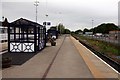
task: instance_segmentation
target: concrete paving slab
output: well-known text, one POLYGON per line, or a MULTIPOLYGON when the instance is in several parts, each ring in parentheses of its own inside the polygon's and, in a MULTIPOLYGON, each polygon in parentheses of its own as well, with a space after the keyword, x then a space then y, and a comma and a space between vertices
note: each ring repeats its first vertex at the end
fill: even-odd
POLYGON ((79 53, 72 42, 71 43, 70 37, 66 37, 66 38, 56 58, 50 70, 47 75, 47 78, 93 78, 92 74, 82 58, 79 54, 79 53))
POLYGON ((56 46, 52 46, 49 44, 46 45, 49 47, 47 47, 43 50, 28 61, 22 65, 20 66, 13 66, 9 68, 7 68, 3 70, 2 71, 2 77, 5 78, 42 78, 42 76, 43 76, 51 61, 58 50, 61 44, 64 37, 65 36, 61 37, 56 41, 57 43, 57 45, 56 46))
POLYGON ((72 37, 67 35, 65 39, 65 41, 64 38, 65 36, 60 37, 56 42, 57 42, 57 45, 55 46, 51 46, 50 44, 46 44, 49 46, 43 50, 32 58, 22 65, 20 66, 13 66, 9 68, 3 69, 2 72, 2 77, 5 78, 43 78, 43 77, 45 74, 46 73, 46 78, 118 78, 118 73, 117 73, 94 55, 93 54, 91 51, 86 48, 76 40, 72 37), (50 67, 50 68, 47 73, 46 72, 49 67, 52 61, 54 62, 50 67), (64 42, 61 48, 60 47, 64 39, 64 41, 64 42), (58 54, 56 57, 55 56, 56 54, 57 52, 58 54), (54 56, 55 57, 54 61, 53 60, 54 56), (59 53, 58 51, 59 49, 59 53))

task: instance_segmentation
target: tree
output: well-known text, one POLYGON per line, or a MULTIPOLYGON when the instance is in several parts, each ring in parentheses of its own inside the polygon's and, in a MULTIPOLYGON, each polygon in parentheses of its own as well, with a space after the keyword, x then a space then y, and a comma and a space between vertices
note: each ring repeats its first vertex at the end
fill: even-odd
POLYGON ((63 24, 59 24, 58 27, 58 32, 62 34, 64 33, 65 28, 63 24))
POLYGON ((70 34, 72 32, 68 29, 65 29, 64 32, 64 34, 70 34))
POLYGON ((83 33, 84 32, 80 29, 78 30, 77 31, 76 29, 75 34, 83 33))
POLYGON ((109 32, 110 31, 115 30, 119 30, 118 26, 114 25, 116 24, 111 23, 107 23, 107 24, 104 23, 94 28, 93 31, 95 33, 99 33, 108 34, 109 32))
POLYGON ((90 32, 90 29, 89 31, 86 27, 83 31, 83 34, 85 34, 85 32, 90 32))

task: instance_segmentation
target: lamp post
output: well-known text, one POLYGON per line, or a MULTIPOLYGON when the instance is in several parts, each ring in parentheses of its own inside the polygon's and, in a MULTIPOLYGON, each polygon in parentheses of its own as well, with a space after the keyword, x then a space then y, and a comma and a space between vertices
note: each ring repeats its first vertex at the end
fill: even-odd
MULTIPOLYGON (((94 20, 92 18, 92 29, 93 27, 94 20)), ((93 35, 92 33, 92 37, 93 39, 93 35)))
POLYGON ((92 18, 92 29, 93 27, 94 20, 92 18))
POLYGON ((37 22, 37 12, 38 14, 37 8, 39 3, 40 2, 36 0, 34 4, 36 7, 36 24, 37 22))
MULTIPOLYGON (((61 26, 60 27, 60 36, 62 33, 61 26)), ((60 17, 61 18, 61 14, 63 13, 59 12, 60 17)), ((62 24, 61 19, 60 19, 60 23, 62 24)))
POLYGON ((2 20, 3 22, 5 17, 3 16, 2 16, 2 20))

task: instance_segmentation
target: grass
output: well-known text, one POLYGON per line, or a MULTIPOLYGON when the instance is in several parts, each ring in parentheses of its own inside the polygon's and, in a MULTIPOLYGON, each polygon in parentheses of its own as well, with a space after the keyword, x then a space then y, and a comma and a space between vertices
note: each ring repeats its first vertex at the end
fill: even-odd
POLYGON ((120 64, 120 59, 116 60, 116 57, 119 56, 120 56, 120 52, 118 46, 111 44, 106 42, 93 39, 90 38, 85 36, 80 35, 76 35, 74 36, 78 36, 80 40, 81 40, 92 47, 99 52, 104 54, 113 59, 119 62, 120 64))

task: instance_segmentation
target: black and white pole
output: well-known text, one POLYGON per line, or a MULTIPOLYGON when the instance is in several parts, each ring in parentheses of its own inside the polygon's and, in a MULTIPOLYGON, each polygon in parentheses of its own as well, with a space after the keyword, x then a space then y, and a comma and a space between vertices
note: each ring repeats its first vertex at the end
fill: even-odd
POLYGON ((36 0, 34 4, 36 8, 36 24, 37 22, 37 15, 38 11, 37 8, 39 3, 40 2, 36 0))

